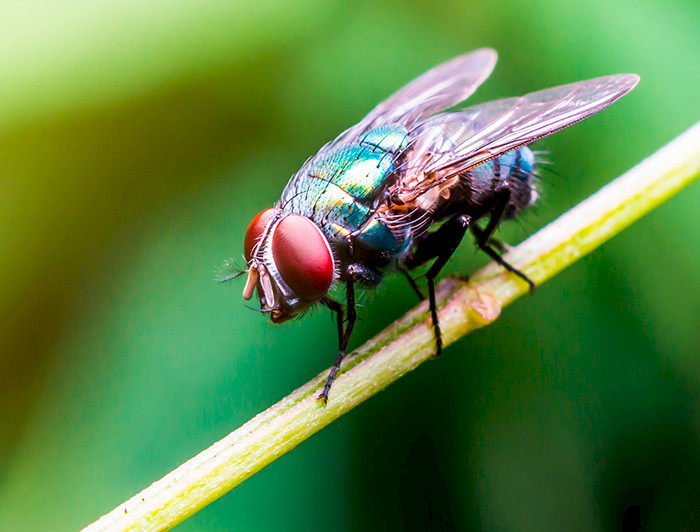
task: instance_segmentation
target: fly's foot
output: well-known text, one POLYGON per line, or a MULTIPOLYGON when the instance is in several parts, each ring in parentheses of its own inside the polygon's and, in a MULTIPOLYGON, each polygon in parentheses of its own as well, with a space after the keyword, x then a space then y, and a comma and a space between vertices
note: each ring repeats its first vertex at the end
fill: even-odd
POLYGON ((532 281, 529 277, 519 270, 511 266, 506 263, 503 263, 507 265, 506 268, 507 269, 519 277, 528 284, 529 288, 529 293, 532 294, 537 286, 534 281, 532 281))
POLYGON ((328 396, 325 391, 323 392, 321 392, 316 398, 317 401, 323 403, 323 406, 327 405, 328 400, 328 396))
POLYGON ((529 287, 529 292, 530 294, 534 293, 536 287, 537 287, 536 283, 529 279, 528 277, 524 276, 524 280, 528 283, 529 287))
POLYGON ((461 281, 466 284, 468 284, 470 280, 470 275, 462 274, 457 274, 456 277, 461 281))

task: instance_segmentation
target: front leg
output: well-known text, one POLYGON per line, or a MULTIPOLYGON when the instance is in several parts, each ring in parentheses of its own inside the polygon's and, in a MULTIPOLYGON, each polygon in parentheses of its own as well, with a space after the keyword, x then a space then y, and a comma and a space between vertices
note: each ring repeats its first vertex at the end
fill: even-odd
POLYGON ((354 262, 347 267, 346 278, 346 301, 345 310, 339 302, 326 297, 321 299, 320 303, 336 313, 339 345, 338 355, 331 369, 322 393, 318 397, 318 399, 327 404, 329 392, 339 370, 343 359, 346 354, 350 337, 356 321, 355 294, 354 289, 356 284, 368 287, 373 287, 380 284, 382 276, 377 270, 354 262), (347 324, 345 324, 345 311, 347 315, 347 324))
POLYGON ((354 282, 350 276, 346 282, 346 293, 347 325, 344 324, 344 313, 342 305, 336 301, 329 298, 323 298, 320 302, 332 311, 336 313, 338 334, 339 348, 337 356, 328 376, 323 390, 317 399, 326 404, 328 400, 328 395, 346 352, 350 337, 356 321, 355 299, 354 292, 354 282))

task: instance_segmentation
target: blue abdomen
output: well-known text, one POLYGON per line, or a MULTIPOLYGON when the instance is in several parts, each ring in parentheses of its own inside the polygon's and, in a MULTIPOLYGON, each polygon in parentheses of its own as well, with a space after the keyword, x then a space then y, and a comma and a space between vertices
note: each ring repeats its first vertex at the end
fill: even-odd
POLYGON ((478 180, 485 182, 492 180, 503 180, 516 179, 520 181, 529 181, 533 174, 535 163, 535 158, 533 152, 525 146, 506 153, 485 163, 471 169, 471 174, 478 180))

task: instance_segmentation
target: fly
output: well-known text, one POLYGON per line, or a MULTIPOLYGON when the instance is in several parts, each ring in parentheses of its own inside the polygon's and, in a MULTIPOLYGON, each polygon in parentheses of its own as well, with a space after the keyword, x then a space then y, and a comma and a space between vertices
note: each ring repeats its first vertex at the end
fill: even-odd
POLYGON ((242 297, 249 301, 257 291, 261 309, 276 325, 297 316, 318 303, 336 314, 339 350, 319 399, 325 403, 349 342, 356 320, 355 287, 375 288, 387 272, 401 271, 420 298, 424 297, 408 272, 432 260, 426 275, 429 305, 438 356, 443 346, 435 299, 435 279, 469 230, 479 248, 534 289, 535 285, 527 276, 506 262, 491 237, 502 220, 512 219, 538 199, 534 180, 536 159, 527 145, 599 112, 632 90, 640 80, 636 74, 611 75, 542 90, 521 97, 502 99, 451 112, 443 112, 468 98, 491 73, 498 57, 493 49, 479 49, 434 67, 375 107, 364 119, 327 144, 291 178, 276 205, 259 213, 248 226, 244 240, 245 271, 235 273, 228 260, 220 280, 227 281, 242 273, 248 273, 242 297), (328 295, 335 285, 345 286, 345 305, 328 295))

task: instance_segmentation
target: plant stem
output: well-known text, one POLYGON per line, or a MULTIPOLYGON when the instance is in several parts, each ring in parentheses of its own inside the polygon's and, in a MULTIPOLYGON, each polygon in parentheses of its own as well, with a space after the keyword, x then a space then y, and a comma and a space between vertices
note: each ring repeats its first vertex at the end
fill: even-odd
MULTIPOLYGON (((327 372, 323 373, 92 524, 85 530, 165 530, 177 524, 222 495, 333 421, 431 357, 434 349, 434 339, 426 304, 422 303, 345 359, 326 406, 316 400, 327 372)), ((544 228, 508 253, 507 261, 540 284, 603 243, 693 181, 700 173, 700 122, 657 152, 544 228)), ((528 287, 523 281, 494 264, 490 264, 472 277, 469 283, 452 278, 445 279, 438 288, 440 322, 445 345, 496 319, 502 307, 528 292, 528 287)))

